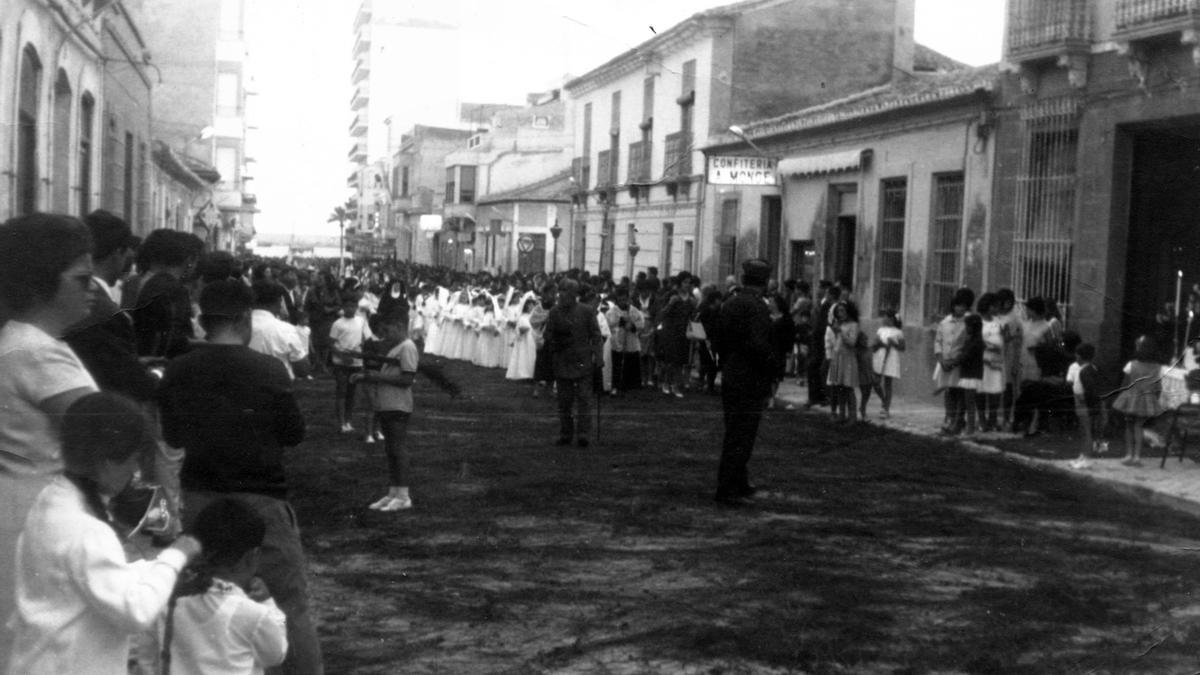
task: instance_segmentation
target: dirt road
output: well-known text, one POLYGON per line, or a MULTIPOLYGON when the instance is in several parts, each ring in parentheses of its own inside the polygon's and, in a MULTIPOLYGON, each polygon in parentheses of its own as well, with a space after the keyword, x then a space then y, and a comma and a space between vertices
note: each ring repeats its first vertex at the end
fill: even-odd
POLYGON ((329 673, 1192 673, 1200 669, 1199 523, 1052 475, 873 426, 837 427, 821 416, 792 412, 767 413, 752 466, 752 479, 767 489, 754 507, 722 509, 710 502, 721 432, 718 399, 697 394, 680 401, 646 391, 602 403, 601 442, 586 450, 554 448, 553 402, 503 380, 501 373, 453 363, 447 367, 470 396, 453 401, 419 378, 416 415, 411 431, 416 509, 383 515, 364 509, 386 486, 382 447, 335 434, 329 380, 301 383, 301 403, 311 418, 309 438, 291 457, 289 468, 310 556, 314 601, 329 673))

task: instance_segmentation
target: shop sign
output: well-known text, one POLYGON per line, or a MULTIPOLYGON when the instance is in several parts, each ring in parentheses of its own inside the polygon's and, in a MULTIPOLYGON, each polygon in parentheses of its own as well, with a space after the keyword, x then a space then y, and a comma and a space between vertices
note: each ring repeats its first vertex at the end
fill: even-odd
POLYGON ((762 157, 712 156, 708 158, 708 182, 712 184, 735 185, 763 185, 772 186, 778 183, 777 165, 778 159, 762 157))

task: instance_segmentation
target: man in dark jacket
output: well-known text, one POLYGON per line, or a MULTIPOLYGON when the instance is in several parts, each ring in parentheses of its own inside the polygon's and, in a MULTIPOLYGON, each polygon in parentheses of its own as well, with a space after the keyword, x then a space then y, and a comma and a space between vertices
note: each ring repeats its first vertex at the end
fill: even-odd
POLYGON ((602 345, 597 316, 593 308, 578 302, 579 286, 577 282, 567 279, 560 284, 557 304, 550 310, 544 334, 547 348, 551 357, 556 385, 560 425, 560 435, 555 445, 568 445, 574 440, 579 447, 587 447, 592 390, 593 367, 602 361, 600 350, 602 345))
POLYGON ((250 349, 252 295, 240 280, 223 280, 206 286, 200 296, 201 320, 208 342, 170 362, 158 391, 164 436, 168 444, 185 449, 181 480, 185 495, 184 521, 188 526, 206 505, 222 497, 233 496, 255 509, 267 522, 258 573, 287 619, 288 653, 283 665, 284 673, 323 673, 322 660, 315 627, 308 610, 306 568, 295 512, 287 500, 288 486, 283 463, 285 448, 299 444, 305 436, 305 424, 292 391, 290 377, 281 361, 250 349))
POLYGON ((722 369, 722 385, 721 389, 725 430, 715 498, 718 503, 734 506, 743 504, 756 490, 749 482, 747 468, 766 401, 771 396, 772 368, 774 361, 771 318, 763 297, 771 271, 769 264, 762 259, 751 259, 743 263, 742 289, 721 305, 714 342, 722 369))

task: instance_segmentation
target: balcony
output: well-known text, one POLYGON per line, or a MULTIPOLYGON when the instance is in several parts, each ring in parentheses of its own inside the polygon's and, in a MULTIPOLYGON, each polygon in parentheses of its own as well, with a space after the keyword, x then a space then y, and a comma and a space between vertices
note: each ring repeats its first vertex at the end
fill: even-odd
POLYGON ((665 140, 664 177, 668 179, 675 179, 691 177, 692 172, 692 138, 690 133, 681 131, 667 135, 665 140))
POLYGON ((574 158, 572 161, 572 177, 574 181, 574 189, 577 191, 586 191, 590 186, 591 170, 589 158, 583 157, 581 158, 574 158))
POLYGON ((1123 42, 1137 41, 1170 34, 1194 31, 1200 28, 1200 0, 1116 0, 1114 39, 1123 42))
POLYGON ((359 185, 359 172, 356 168, 348 177, 346 183, 348 188, 357 188, 359 185))
POLYGON ((367 156, 367 145, 365 141, 358 141, 353 144, 348 154, 350 161, 358 163, 365 163, 367 156))
POLYGON ((1010 62, 1020 63, 1070 55, 1086 55, 1090 49, 1091 39, 1091 17, 1088 0, 1010 0, 1007 45, 1007 57, 1010 62))
POLYGON ((365 24, 371 21, 372 15, 372 11, 369 2, 363 2, 359 7, 354 22, 353 27, 356 31, 365 24))
POLYGON ((649 183, 651 177, 650 165, 652 144, 648 141, 638 141, 629 145, 629 158, 627 182, 632 184, 637 183, 642 184, 649 183))
POLYGON ((356 114, 349 128, 349 132, 352 137, 361 137, 366 135, 368 130, 367 119, 367 115, 366 111, 361 111, 356 114))
POLYGON ((356 62, 352 75, 351 80, 353 84, 358 84, 367 78, 370 74, 370 68, 366 61, 362 60, 356 62))
POLYGON ((612 153, 610 149, 598 153, 596 188, 603 188, 615 184, 612 178, 613 170, 612 153))
POLYGON ((350 103, 352 110, 358 110, 367 106, 370 100, 369 94, 370 90, 369 83, 364 81, 357 84, 350 103))
POLYGON ((371 42, 371 32, 369 26, 365 26, 357 32, 355 41, 352 50, 352 58, 358 58, 360 54, 363 54, 370 50, 371 42))

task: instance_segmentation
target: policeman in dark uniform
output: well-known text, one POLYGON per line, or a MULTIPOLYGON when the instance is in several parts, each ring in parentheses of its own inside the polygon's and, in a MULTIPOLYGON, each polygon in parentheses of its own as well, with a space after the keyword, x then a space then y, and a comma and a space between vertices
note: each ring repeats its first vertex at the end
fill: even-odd
POLYGON ((742 289, 723 303, 718 317, 715 343, 722 372, 722 397, 725 430, 715 498, 718 503, 735 506, 743 504, 756 490, 749 482, 747 468, 766 401, 771 395, 773 352, 771 318, 763 296, 771 273, 770 265, 763 259, 751 259, 743 262, 742 289))

